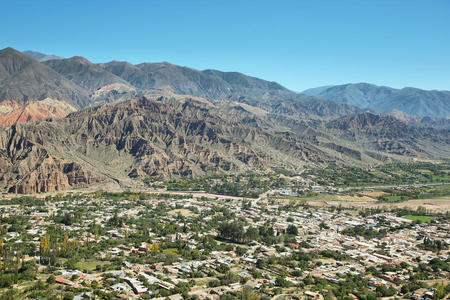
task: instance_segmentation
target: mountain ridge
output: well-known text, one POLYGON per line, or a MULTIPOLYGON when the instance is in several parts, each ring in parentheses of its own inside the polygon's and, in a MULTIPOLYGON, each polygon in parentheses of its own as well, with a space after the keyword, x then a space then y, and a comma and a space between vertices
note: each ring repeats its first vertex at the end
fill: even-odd
POLYGON ((448 131, 440 132, 430 128, 420 136, 416 135, 416 128, 406 125, 392 117, 380 116, 367 113, 345 116, 334 120, 306 119, 269 113, 235 102, 212 102, 187 96, 156 96, 141 97, 123 102, 101 105, 74 112, 62 119, 14 125, 0 129, 0 187, 10 192, 27 193, 54 191, 99 182, 114 182, 128 187, 149 176, 168 178, 177 177, 193 177, 216 173, 233 173, 288 170, 297 173, 306 167, 333 165, 363 165, 388 161, 399 161, 414 157, 433 158, 450 155, 448 131), (400 122, 396 129, 392 129, 391 122, 400 122))
POLYGON ((111 84, 121 84, 128 85, 129 83, 121 78, 107 71, 83 57, 79 56, 76 56, 66 59, 48 60, 43 63, 71 81, 84 88, 91 91, 111 84))
POLYGON ((0 51, 0 101, 7 100, 12 100, 24 104, 29 101, 35 101, 50 98, 66 101, 75 106, 82 107, 89 103, 88 91, 78 86, 52 69, 22 53, 12 48, 6 48, 0 51))

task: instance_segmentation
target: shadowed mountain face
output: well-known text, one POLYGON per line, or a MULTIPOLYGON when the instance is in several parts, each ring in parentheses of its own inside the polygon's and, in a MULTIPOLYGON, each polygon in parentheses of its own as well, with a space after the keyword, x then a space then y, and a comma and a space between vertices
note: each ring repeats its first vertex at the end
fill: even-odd
POLYGON ((339 103, 344 103, 356 106, 363 109, 369 109, 378 113, 382 113, 396 109, 411 115, 445 118, 450 116, 450 91, 427 91, 414 88, 410 88, 396 89, 364 83, 358 83, 311 89, 304 91, 303 93, 319 97, 339 103))
POLYGON ((222 72, 215 70, 209 70, 201 71, 168 63, 145 63, 134 66, 126 62, 120 62, 114 61, 106 64, 101 64, 102 67, 120 77, 124 79, 137 88, 142 89, 157 89, 169 87, 176 93, 198 96, 213 100, 230 99, 239 99, 240 97, 265 99, 270 97, 277 98, 287 98, 295 96, 294 92, 288 90, 275 82, 271 82, 252 77, 236 72, 222 72))
POLYGON ((89 90, 97 89, 112 84, 121 84, 128 85, 128 83, 123 79, 111 73, 106 70, 82 57, 77 56, 67 59, 49 60, 43 63, 57 72, 78 85, 89 90))
POLYGON ((359 165, 402 159, 397 154, 426 157, 449 154, 448 136, 431 129, 416 140, 417 130, 393 118, 376 116, 371 114, 354 115, 331 121, 300 119, 287 116, 270 114, 258 108, 236 102, 223 102, 215 104, 204 99, 179 96, 169 98, 156 96, 151 98, 142 97, 125 102, 90 108, 70 114, 64 119, 4 127, 0 132, 0 186, 12 192, 26 193, 58 190, 73 186, 110 181, 129 186, 137 180, 150 176, 172 177, 177 176, 195 176, 214 173, 268 170, 290 170, 296 172, 307 166, 336 164, 341 165, 359 165), (391 122, 399 122, 393 132, 389 130, 391 122))
POLYGON ((114 61, 106 64, 100 64, 101 67, 122 78, 135 87, 142 90, 168 88, 175 93, 202 97, 213 101, 228 100, 235 100, 265 109, 272 112, 282 112, 292 115, 302 116, 311 114, 326 117, 339 116, 359 112, 358 108, 344 104, 338 104, 313 97, 305 97, 289 90, 275 82, 270 82, 236 72, 223 72, 215 70, 208 70, 200 71, 167 63, 148 63, 133 65, 127 62, 114 61))
POLYGON ((7 100, 13 100, 19 103, 23 103, 50 98, 66 101, 74 106, 83 107, 89 104, 88 90, 80 87, 48 67, 24 54, 11 48, 7 48, 0 51, 0 101, 7 100))

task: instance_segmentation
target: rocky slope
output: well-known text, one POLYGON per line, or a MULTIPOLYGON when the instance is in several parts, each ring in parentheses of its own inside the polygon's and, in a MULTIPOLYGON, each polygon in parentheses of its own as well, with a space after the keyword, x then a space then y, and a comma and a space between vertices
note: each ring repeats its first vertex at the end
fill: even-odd
POLYGON ((176 176, 192 176, 217 172, 239 172, 255 169, 287 166, 298 169, 305 163, 326 163, 328 156, 312 145, 304 142, 294 136, 278 133, 261 119, 246 111, 227 107, 227 114, 206 101, 201 102, 188 98, 181 99, 160 97, 154 99, 140 98, 123 103, 92 108, 76 112, 61 120, 40 122, 36 124, 18 124, 1 130, 0 153, 1 185, 9 191, 28 192, 51 191, 78 184, 108 180, 123 182, 130 178, 158 175, 163 177, 176 176), (292 154, 297 159, 290 159, 292 154))
POLYGON ((420 127, 431 127, 441 129, 450 129, 450 118, 433 118, 429 117, 411 116, 400 110, 393 109, 385 113, 385 115, 392 116, 403 122, 413 126, 420 127))
POLYGON ((198 96, 213 100, 230 99, 239 99, 240 97, 265 99, 266 98, 285 98, 296 94, 275 82, 270 82, 236 72, 222 72, 215 70, 209 70, 199 71, 191 68, 179 66, 164 62, 162 63, 143 63, 134 66, 126 62, 112 61, 114 62, 99 65, 106 70, 122 78, 134 86, 139 89, 149 89, 169 87, 176 93, 198 96))
POLYGON ((431 129, 414 139, 419 132, 395 119, 367 114, 359 114, 330 121, 295 117, 270 113, 260 108, 237 102, 224 102, 214 103, 202 98, 175 95, 171 97, 158 96, 137 98, 130 101, 94 107, 72 113, 63 119, 43 121, 36 123, 18 124, 0 129, 0 187, 12 192, 34 192, 51 191, 91 183, 113 181, 125 186, 148 176, 172 177, 181 176, 198 176, 212 173, 239 172, 266 170, 298 172, 306 166, 337 164, 361 165, 399 159, 396 155, 430 157, 449 154, 449 140, 431 129), (395 131, 389 131, 390 125, 395 125, 395 131))
POLYGON ((24 104, 30 101, 35 101, 49 98, 63 100, 76 107, 82 107, 89 104, 89 94, 87 90, 80 87, 48 67, 24 54, 11 48, 0 50, 0 101, 9 100, 24 104))
POLYGON ((92 63, 84 57, 76 56, 71 58, 65 59, 49 60, 44 62, 44 64, 50 67, 57 72, 74 83, 91 91, 113 84, 118 84, 129 85, 125 80, 111 73, 97 65, 92 63))
POLYGON ((333 120, 327 123, 327 128, 333 130, 332 132, 343 139, 357 141, 365 148, 379 150, 385 152, 403 155, 421 156, 430 155, 430 156, 444 154, 443 156, 449 155, 448 145, 450 144, 450 130, 443 129, 439 130, 431 128, 418 128, 407 124, 391 116, 382 116, 369 113, 363 113, 343 117, 333 120))
POLYGON ((153 89, 163 90, 168 89, 174 93, 202 97, 215 102, 222 100, 236 100, 271 112, 287 114, 293 116, 315 115, 325 117, 343 116, 348 114, 360 112, 360 110, 354 106, 327 101, 316 97, 309 97, 298 94, 285 88, 277 83, 263 80, 236 72, 223 72, 215 70, 208 70, 200 71, 167 63, 146 63, 135 65, 125 62, 114 61, 99 65, 105 69, 122 78, 138 89, 144 90, 153 89))
POLYGON ((18 123, 23 123, 48 119, 51 118, 62 118, 66 116, 71 112, 76 111, 76 108, 63 101, 59 101, 48 98, 40 101, 32 101, 25 104, 20 104, 13 101, 6 101, 0 102, 0 126, 6 126, 18 123))

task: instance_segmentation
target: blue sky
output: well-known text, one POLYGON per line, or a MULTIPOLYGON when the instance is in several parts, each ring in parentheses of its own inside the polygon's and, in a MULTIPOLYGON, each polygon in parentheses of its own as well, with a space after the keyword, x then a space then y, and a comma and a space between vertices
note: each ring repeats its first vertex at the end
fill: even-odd
POLYGON ((298 91, 323 85, 353 82, 367 82, 400 88, 410 86, 428 89, 450 89, 450 0, 309 0, 265 0, 245 1, 226 0, 94 1, 64 1, 23 1, 3 1, 0 22, 0 48, 10 46, 22 51, 27 49, 69 57, 77 55, 83 56, 94 62, 106 62, 112 60, 125 60, 133 63, 165 61, 198 69, 212 68, 227 71, 239 71, 246 74, 278 82, 291 89, 298 91))

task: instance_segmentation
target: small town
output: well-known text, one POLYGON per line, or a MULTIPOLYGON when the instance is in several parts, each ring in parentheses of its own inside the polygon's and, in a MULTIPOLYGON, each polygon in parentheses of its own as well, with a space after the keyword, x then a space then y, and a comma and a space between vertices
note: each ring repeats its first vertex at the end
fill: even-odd
MULTIPOLYGON (((183 193, 106 192, 99 191, 88 193, 68 193, 40 198, 25 196, 1 200, 1 263, 0 285, 5 296, 32 299, 114 299, 118 298, 129 299, 326 299, 444 299, 450 292, 450 225, 448 212, 432 213, 420 206, 417 210, 376 208, 357 209, 340 206, 313 206, 304 201, 294 201, 276 197, 252 198, 183 193)), ((285 187, 271 193, 282 197, 287 193, 285 187)))
POLYGON ((3 0, 0 23, 0 300, 450 300, 450 0, 256 0, 75 0, 3 0))

